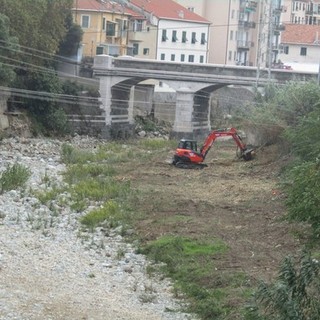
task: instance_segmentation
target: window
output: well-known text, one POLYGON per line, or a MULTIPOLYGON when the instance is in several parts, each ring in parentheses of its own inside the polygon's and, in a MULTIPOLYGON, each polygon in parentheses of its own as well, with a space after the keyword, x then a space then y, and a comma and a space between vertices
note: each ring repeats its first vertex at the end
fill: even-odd
POLYGON ((167 31, 168 30, 164 29, 162 31, 162 42, 166 42, 164 41, 168 40, 167 35, 167 31))
POLYGON ((81 27, 84 28, 89 28, 90 24, 90 16, 86 15, 82 15, 81 18, 81 27))
POLYGON ((115 29, 116 24, 112 22, 108 21, 107 20, 106 31, 106 35, 109 36, 115 36, 115 35, 116 27, 115 29))
POLYGON ((175 61, 175 54, 171 54, 171 61, 175 61))
POLYGON ((207 42, 206 39, 206 34, 205 33, 201 33, 201 43, 202 45, 206 43, 207 42))
POLYGON ((96 48, 96 55, 100 55, 103 54, 103 47, 99 46, 96 48))
POLYGON ((232 10, 231 15, 231 19, 234 19, 235 14, 235 10, 232 10))
POLYGON ((186 43, 188 41, 187 38, 187 33, 188 32, 184 31, 182 33, 182 43, 186 43))
POLYGON ((204 63, 204 56, 202 55, 200 55, 199 63, 200 61, 200 63, 204 63))
POLYGON ((133 31, 136 32, 141 32, 143 28, 143 20, 135 20, 133 23, 133 31))
POLYGON ((232 51, 229 51, 228 54, 228 60, 231 61, 232 59, 232 51))
POLYGON ((289 54, 289 46, 284 46, 283 51, 284 54, 289 54))
POLYGON ((143 55, 149 55, 149 48, 144 48, 143 51, 143 55))
POLYGON ((165 60, 165 54, 161 54, 160 60, 165 60))
POLYGON ((194 62, 194 55, 189 55, 188 60, 188 62, 194 62))
POLYGON ((133 43, 133 55, 138 55, 139 51, 139 44, 137 43, 133 43))
POLYGON ((181 62, 184 62, 185 60, 185 54, 181 54, 181 59, 180 57, 181 62))
POLYGON ((196 37, 196 32, 192 32, 192 38, 191 43, 194 44, 197 42, 196 37))
POLYGON ((172 32, 172 42, 177 42, 178 40, 177 36, 177 32, 178 31, 174 30, 172 32))
POLYGON ((237 53, 238 52, 234 51, 234 55, 233 60, 236 61, 237 59, 237 53))
POLYGON ((106 28, 106 18, 103 17, 102 22, 102 30, 104 30, 105 32, 106 28))
POLYGON ((300 55, 302 56, 306 56, 307 54, 307 48, 305 47, 301 47, 300 50, 300 55))
POLYGON ((195 8, 193 7, 187 7, 188 10, 192 12, 196 11, 195 10, 195 8))
POLYGON ((231 30, 230 33, 230 40, 233 40, 233 30, 231 30))

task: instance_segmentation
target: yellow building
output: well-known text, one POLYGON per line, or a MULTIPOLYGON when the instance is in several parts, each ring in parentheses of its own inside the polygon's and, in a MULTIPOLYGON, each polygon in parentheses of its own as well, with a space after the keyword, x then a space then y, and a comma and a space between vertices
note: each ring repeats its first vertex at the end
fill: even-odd
POLYGON ((127 8, 113 1, 95 0, 74 0, 74 5, 72 10, 74 21, 76 24, 80 25, 83 31, 82 50, 83 57, 93 57, 98 54, 106 54, 114 56, 131 54, 132 48, 128 46, 128 36, 129 18, 135 14, 127 8))

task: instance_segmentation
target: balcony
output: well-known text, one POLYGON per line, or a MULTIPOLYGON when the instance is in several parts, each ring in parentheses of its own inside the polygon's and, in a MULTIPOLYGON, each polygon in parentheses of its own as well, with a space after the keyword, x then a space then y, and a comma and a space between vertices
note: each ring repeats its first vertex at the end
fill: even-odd
POLYGON ((243 5, 241 9, 243 9, 240 11, 249 12, 255 12, 257 8, 258 2, 256 1, 246 1, 243 5))
POLYGON ((285 25, 281 24, 274 26, 274 35, 280 35, 280 31, 281 32, 285 30, 285 25))
POLYGON ((251 48, 254 47, 254 43, 251 41, 241 40, 237 40, 237 48, 238 50, 247 51, 251 48))
POLYGON ((239 24, 238 22, 239 27, 242 27, 246 29, 250 29, 250 28, 254 29, 256 27, 256 23, 255 22, 251 22, 242 20, 239 20, 239 24))
POLYGON ((120 45, 116 45, 104 43, 98 45, 96 50, 96 54, 104 54, 117 57, 117 56, 121 55, 121 47, 120 45))
POLYGON ((273 12, 275 15, 280 15, 281 13, 285 13, 287 11, 287 7, 282 5, 283 6, 279 6, 279 7, 274 9, 273 12))

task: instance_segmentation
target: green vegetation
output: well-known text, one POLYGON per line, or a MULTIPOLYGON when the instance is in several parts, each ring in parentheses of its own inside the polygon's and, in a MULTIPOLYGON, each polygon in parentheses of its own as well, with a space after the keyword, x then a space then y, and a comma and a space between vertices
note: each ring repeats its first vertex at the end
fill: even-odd
POLYGON ((102 203, 99 208, 89 212, 81 219, 81 223, 92 230, 107 219, 110 226, 115 226, 121 222, 125 224, 125 220, 129 220, 129 215, 125 216, 131 211, 127 202, 134 192, 131 190, 129 181, 119 181, 114 177, 117 173, 115 168, 109 164, 115 162, 114 157, 119 158, 118 165, 122 161, 129 161, 131 154, 128 150, 130 147, 124 148, 114 143, 110 143, 104 146, 100 146, 94 151, 79 150, 67 144, 62 145, 61 158, 68 165, 68 169, 64 175, 64 180, 69 186, 69 191, 71 195, 72 209, 79 211, 84 211, 89 205, 93 201, 102 203))
POLYGON ((55 54, 75 55, 82 37, 81 28, 72 23, 72 15, 71 10, 74 0, 35 0, 31 2, 26 0, 0 0, 1 13, 0 18, 0 40, 1 44, 0 55, 0 84, 7 85, 17 89, 44 92, 49 95, 44 99, 31 93, 22 97, 21 94, 15 95, 13 90, 12 107, 27 110, 32 120, 34 134, 55 135, 63 135, 68 133, 67 116, 58 101, 56 94, 63 94, 65 87, 57 75, 56 69, 58 60, 55 54), (51 28, 43 28, 49 23, 51 28))
POLYGON ((304 252, 300 258, 299 264, 296 263, 292 257, 286 257, 282 264, 277 278, 275 282, 271 284, 261 283, 254 296, 254 302, 248 308, 247 319, 258 320, 292 320, 296 319, 303 320, 315 320, 320 318, 320 306, 319 302, 320 294, 319 278, 320 272, 320 266, 319 261, 312 258, 310 253, 304 252))
POLYGON ((64 39, 67 32, 68 25, 65 23, 69 16, 73 1, 71 0, 59 0, 55 1, 47 0, 35 0, 30 2, 29 0, 0 0, 1 13, 7 16, 10 21, 10 28, 12 35, 19 39, 19 43, 21 46, 46 52, 46 55, 40 54, 36 54, 23 57, 22 61, 35 64, 39 66, 47 66, 50 59, 50 55, 54 54, 58 51, 60 44, 64 39), (47 25, 50 20, 50 28, 44 28, 43 26, 47 25))
POLYGON ((91 230, 92 230, 101 224, 107 221, 108 225, 111 227, 117 227, 117 226, 127 222, 127 218, 125 217, 125 213, 121 207, 114 200, 110 200, 106 202, 99 208, 91 211, 80 219, 81 223, 91 230))
MULTIPOLYGON (((177 236, 164 236, 154 241, 150 242, 141 248, 139 252, 145 254, 157 264, 161 263, 160 270, 175 281, 175 287, 178 292, 183 292, 189 303, 188 311, 198 314, 202 319, 225 319, 229 310, 225 303, 228 295, 233 290, 237 290, 245 281, 245 275, 241 273, 225 274, 216 268, 214 261, 225 254, 228 249, 225 243, 218 239, 210 241, 206 240, 198 240, 177 236)), ((244 294, 239 291, 240 295, 244 294)))
POLYGON ((22 187, 25 185, 31 174, 30 170, 26 167, 20 164, 16 163, 12 165, 8 165, 6 169, 1 173, 0 178, 0 192, 1 194, 7 191, 9 191, 17 188, 22 187))
MULTIPOLYGON (((11 36, 10 27, 10 19, 5 15, 1 13, 0 16, 0 56, 6 56, 12 50, 16 50, 18 47, 18 38, 11 36)), ((15 75, 14 68, 8 64, 0 62, 0 85, 7 85, 13 82, 15 75)), ((12 53, 11 57, 16 57, 16 55, 12 53)))

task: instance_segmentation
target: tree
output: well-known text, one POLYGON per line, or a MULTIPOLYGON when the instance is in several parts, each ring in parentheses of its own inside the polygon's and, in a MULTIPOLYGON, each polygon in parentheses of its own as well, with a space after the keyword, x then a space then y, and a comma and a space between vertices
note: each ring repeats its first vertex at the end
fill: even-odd
POLYGON ((2 13, 6 15, 10 21, 10 30, 14 36, 18 39, 21 46, 21 61, 35 64, 38 66, 47 66, 50 56, 54 54, 58 51, 60 44, 63 40, 67 31, 65 24, 66 17, 70 14, 73 1, 69 0, 0 0, 0 6, 2 13))
POLYGON ((65 37, 63 41, 60 43, 59 54, 64 56, 71 57, 77 54, 77 50, 78 50, 83 34, 82 28, 78 25, 74 23, 73 24, 71 12, 70 15, 66 17, 65 25, 66 25, 67 32, 65 37))
POLYGON ((10 22, 8 17, 0 13, 0 85, 7 85, 13 81, 15 77, 14 69, 11 61, 4 58, 8 56, 15 57, 11 50, 18 47, 17 38, 10 36, 9 23, 10 22))

